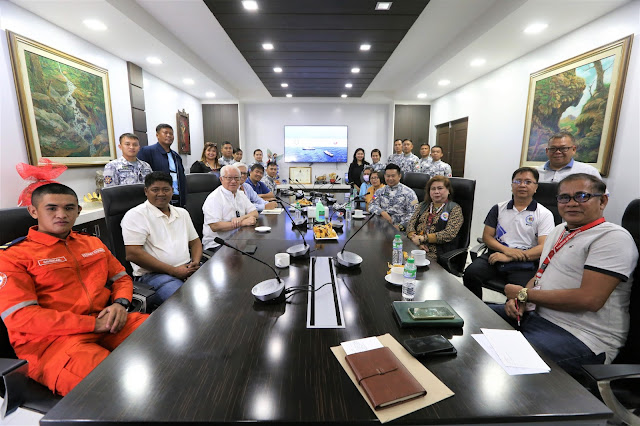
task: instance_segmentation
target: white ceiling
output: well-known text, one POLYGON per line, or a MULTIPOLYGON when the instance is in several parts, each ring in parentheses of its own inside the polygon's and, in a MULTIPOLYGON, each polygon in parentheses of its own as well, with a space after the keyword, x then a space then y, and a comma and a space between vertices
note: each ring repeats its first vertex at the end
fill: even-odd
MULTIPOLYGON (((362 97, 343 100, 349 102, 367 102, 428 103, 552 41, 621 6, 631 0, 432 0, 428 5, 362 97), (549 28, 537 35, 525 35, 522 30, 532 22, 546 22, 549 28), (487 60, 484 66, 473 68, 468 64, 478 56, 487 60), (447 78, 452 84, 443 87, 436 83, 447 78), (421 92, 428 93, 427 99, 419 100, 415 97, 421 92)), ((272 98, 266 89, 202 0, 11 0, 12 2, 123 59, 137 64, 150 73, 205 102, 291 102, 291 99, 272 98), (88 18, 99 19, 109 28, 105 31, 97 32, 85 27, 81 22, 88 18), (145 58, 149 56, 157 56, 163 60, 163 65, 150 65, 145 58), (183 78, 192 78, 196 83, 189 87, 182 82, 183 78), (206 91, 217 95, 212 100, 205 96, 206 91)), ((309 102, 322 102, 322 98, 308 98, 309 102)), ((335 97, 324 100, 335 102, 335 97)))

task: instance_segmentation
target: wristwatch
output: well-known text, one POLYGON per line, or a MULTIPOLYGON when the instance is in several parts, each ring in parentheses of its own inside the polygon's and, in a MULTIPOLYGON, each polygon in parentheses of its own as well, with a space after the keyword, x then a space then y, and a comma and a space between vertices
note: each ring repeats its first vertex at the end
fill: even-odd
POLYGON ((517 297, 518 302, 522 303, 526 303, 528 299, 528 288, 523 288, 518 292, 517 297))
POLYGON ((126 309, 124 310, 128 310, 131 304, 131 303, 128 299, 124 298, 118 298, 113 301, 114 305, 116 303, 121 305, 126 309))

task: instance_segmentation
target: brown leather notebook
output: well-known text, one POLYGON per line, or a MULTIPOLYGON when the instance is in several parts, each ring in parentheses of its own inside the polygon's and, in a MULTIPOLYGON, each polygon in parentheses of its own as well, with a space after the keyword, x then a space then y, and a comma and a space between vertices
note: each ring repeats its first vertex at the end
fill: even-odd
POLYGON ((406 368, 388 347, 384 347, 363 352, 347 355, 345 359, 354 373, 358 382, 364 390, 375 409, 384 408, 397 403, 424 396, 427 392, 406 368))

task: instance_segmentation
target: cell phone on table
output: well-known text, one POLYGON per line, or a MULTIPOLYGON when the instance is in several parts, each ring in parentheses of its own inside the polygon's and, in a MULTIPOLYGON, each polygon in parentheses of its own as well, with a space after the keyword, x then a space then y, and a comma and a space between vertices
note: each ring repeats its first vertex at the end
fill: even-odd
POLYGON ((246 245, 244 250, 246 253, 253 254, 257 251, 257 246, 252 244, 248 244, 250 245, 246 245))
POLYGON ((412 308, 408 308, 409 315, 416 320, 431 320, 450 319, 454 319, 455 317, 452 311, 445 307, 423 307, 421 308, 416 307, 412 308))
POLYGON ((418 338, 405 340, 404 345, 411 354, 416 357, 425 356, 438 356, 453 355, 457 354, 457 351, 449 341, 441 335, 434 335, 418 338))

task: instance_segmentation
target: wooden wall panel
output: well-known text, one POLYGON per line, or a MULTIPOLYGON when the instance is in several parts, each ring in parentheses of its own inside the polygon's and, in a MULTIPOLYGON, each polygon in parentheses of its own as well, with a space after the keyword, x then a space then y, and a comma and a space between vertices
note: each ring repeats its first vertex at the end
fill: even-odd
POLYGON ((239 129, 238 104, 203 104, 203 117, 204 139, 207 142, 212 142, 217 143, 219 148, 224 141, 230 141, 235 149, 239 146, 239 129))
POLYGON ((420 145, 424 143, 429 143, 430 107, 430 105, 395 105, 394 135, 394 139, 410 139, 414 144, 413 153, 419 156, 420 145))

